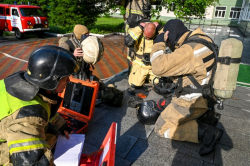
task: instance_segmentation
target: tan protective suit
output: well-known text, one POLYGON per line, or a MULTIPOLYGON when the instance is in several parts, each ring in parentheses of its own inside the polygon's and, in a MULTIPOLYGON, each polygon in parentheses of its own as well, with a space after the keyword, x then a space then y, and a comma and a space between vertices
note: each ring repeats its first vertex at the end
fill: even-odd
MULTIPOLYGON (((191 43, 182 45, 185 39, 189 32, 187 32, 178 40, 175 51, 170 54, 165 54, 164 51, 166 47, 164 42, 157 43, 153 46, 150 59, 152 66, 152 72, 156 75, 167 77, 172 77, 174 82, 177 82, 177 77, 183 75, 183 87, 190 85, 192 88, 192 83, 186 75, 193 75, 196 80, 202 85, 207 84, 211 75, 211 70, 209 70, 213 64, 214 60, 212 59, 204 63, 204 59, 213 53, 213 52, 203 45, 198 43, 191 43)), ((208 109, 207 104, 207 100, 203 98, 201 93, 190 93, 192 94, 181 95, 178 99, 177 96, 173 97, 172 101, 165 109, 161 114, 157 120, 155 127, 155 131, 157 135, 163 137, 175 140, 193 142, 198 144, 198 125, 196 119, 205 113, 208 109)), ((199 27, 191 33, 190 38, 196 34, 204 34, 199 27)), ((199 37, 211 41, 207 37, 199 36, 199 37)))
MULTIPOLYGON (((128 18, 130 7, 130 3, 132 3, 131 6, 131 13, 136 14, 142 15, 143 17, 143 12, 141 11, 143 8, 143 3, 146 4, 147 4, 147 0, 135 0, 131 1, 133 2, 128 2, 127 6, 126 7, 126 13, 125 17, 128 18), (136 2, 136 1, 138 2, 138 6, 136 2)), ((156 1, 157 0, 149 0, 150 3, 152 3, 156 1)), ((123 4, 124 7, 125 1, 121 4, 123 4)))
MULTIPOLYGON (((38 111, 40 110, 23 109, 24 107, 11 114, 0 121, 0 165, 10 166, 23 163, 32 161, 32 157, 37 158, 34 152, 39 153, 36 155, 41 155, 39 161, 41 166, 46 163, 46 159, 50 164, 50 166, 54 166, 54 159, 51 150, 54 146, 57 140, 57 136, 51 132, 47 133, 49 127, 48 124, 49 123, 53 125, 53 131, 57 130, 59 131, 65 124, 66 126, 66 121, 57 113, 50 117, 49 122, 45 121, 44 117, 49 116, 44 112, 38 111), (44 145, 35 143, 39 141, 44 142, 44 145), (12 152, 10 156, 10 148, 12 152), (20 161, 12 161, 16 159, 20 161), (23 161, 19 159, 22 158, 23 161), (42 141, 45 140, 46 142, 42 141)), ((57 100, 52 100, 41 95, 39 95, 44 101, 50 104, 56 104, 57 100)), ((36 164, 39 165, 39 163, 36 164)))
MULTIPOLYGON (((149 39, 144 38, 142 29, 138 26, 134 28, 130 28, 128 31, 128 35, 127 38, 130 37, 130 39, 134 41, 134 50, 133 54, 135 58, 133 59, 132 60, 130 56, 127 56, 127 59, 131 61, 132 61, 132 66, 128 81, 130 85, 133 84, 136 86, 142 86, 144 83, 147 77, 148 77, 150 83, 152 83, 153 79, 157 76, 156 75, 152 73, 152 66, 150 65, 146 65, 142 62, 143 54, 147 53, 150 54, 152 49, 153 43, 153 39, 149 39), (145 41, 145 47, 144 44, 144 39, 145 41)), ((162 31, 162 29, 157 32, 159 33, 163 32, 162 31)), ((125 43, 126 45, 126 40, 125 43)))

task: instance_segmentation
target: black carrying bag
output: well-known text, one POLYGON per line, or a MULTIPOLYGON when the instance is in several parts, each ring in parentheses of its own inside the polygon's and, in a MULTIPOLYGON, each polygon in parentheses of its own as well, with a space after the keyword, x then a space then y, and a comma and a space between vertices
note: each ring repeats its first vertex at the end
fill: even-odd
MULTIPOLYGON (((132 2, 131 0, 130 5, 129 15, 127 19, 127 23, 131 29, 132 28, 133 28, 140 25, 140 23, 144 18, 144 16, 137 14, 131 13, 131 8, 132 2)), ((137 1, 138 0, 135 0, 140 10, 142 11, 142 10, 139 5, 137 1)))
POLYGON ((138 14, 132 14, 130 13, 127 19, 127 23, 131 29, 132 28, 133 28, 140 25, 140 23, 144 18, 144 17, 138 14))

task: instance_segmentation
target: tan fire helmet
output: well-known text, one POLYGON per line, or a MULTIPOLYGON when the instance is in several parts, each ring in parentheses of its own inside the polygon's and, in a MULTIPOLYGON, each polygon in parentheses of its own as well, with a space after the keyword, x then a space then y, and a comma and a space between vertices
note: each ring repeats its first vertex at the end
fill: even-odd
POLYGON ((79 24, 77 24, 76 26, 75 24, 74 30, 75 31, 73 31, 77 39, 80 40, 81 39, 81 35, 89 33, 89 31, 87 27, 83 25, 79 24))
POLYGON ((82 40, 81 46, 84 53, 83 60, 84 58, 84 61, 90 64, 94 64, 101 60, 103 56, 104 50, 103 44, 98 37, 94 36, 88 36, 83 42, 82 40))

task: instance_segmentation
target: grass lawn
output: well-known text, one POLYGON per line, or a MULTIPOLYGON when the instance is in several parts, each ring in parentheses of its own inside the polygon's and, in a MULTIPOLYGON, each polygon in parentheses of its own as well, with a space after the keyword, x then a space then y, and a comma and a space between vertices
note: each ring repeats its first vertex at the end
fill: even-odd
MULTIPOLYGON (((90 32, 91 33, 102 34, 106 34, 114 32, 124 32, 124 20, 120 18, 111 18, 113 17, 108 18, 104 17, 99 17, 101 18, 98 18, 95 25, 91 26, 85 25, 89 28, 90 32)), ((74 25, 70 26, 63 27, 63 26, 50 25, 49 28, 50 28, 49 32, 53 33, 57 33, 61 34, 70 33, 73 31, 74 25)), ((156 21, 160 23, 161 24, 165 24, 165 23, 158 20, 152 20, 153 22, 156 21)))
POLYGON ((237 85, 241 85, 250 87, 250 70, 250 65, 248 65, 240 64, 239 72, 237 80, 239 82, 245 83, 249 84, 249 85, 245 85, 243 84, 237 83, 237 85))
MULTIPOLYGON (((123 25, 124 27, 124 21, 123 19, 115 18, 110 18, 100 17, 102 18, 98 18, 95 25, 91 26, 86 25, 89 29, 91 34, 92 33, 105 34, 113 32, 124 32, 123 25)), ((63 27, 63 26, 50 25, 49 28, 50 28, 49 32, 53 33, 57 33, 61 34, 70 33, 73 31, 74 25, 70 26, 63 27)))

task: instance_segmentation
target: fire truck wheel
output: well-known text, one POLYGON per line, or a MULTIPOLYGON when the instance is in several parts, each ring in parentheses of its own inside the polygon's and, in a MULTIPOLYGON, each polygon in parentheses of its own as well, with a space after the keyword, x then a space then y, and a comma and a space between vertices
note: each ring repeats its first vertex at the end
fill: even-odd
POLYGON ((18 30, 20 29, 15 29, 15 35, 17 39, 22 39, 24 37, 24 33, 22 33, 18 30))
POLYGON ((36 33, 37 37, 39 38, 43 38, 44 34, 44 31, 39 31, 37 32, 36 33))
POLYGON ((0 30, 0 36, 3 36, 3 32, 4 31, 0 30))

